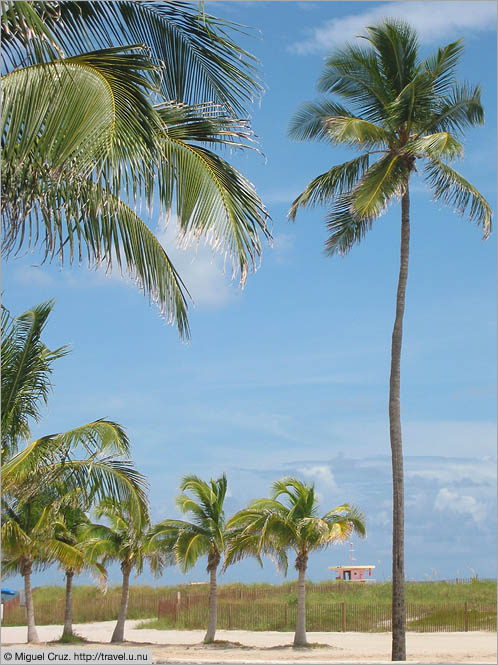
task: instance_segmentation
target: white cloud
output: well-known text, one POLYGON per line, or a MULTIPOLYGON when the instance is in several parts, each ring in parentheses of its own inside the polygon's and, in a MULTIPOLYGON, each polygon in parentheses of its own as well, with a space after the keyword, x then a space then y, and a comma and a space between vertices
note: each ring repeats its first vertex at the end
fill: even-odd
POLYGON ((444 460, 439 467, 437 461, 434 461, 430 468, 424 468, 406 472, 406 477, 416 477, 433 481, 437 481, 441 484, 458 483, 473 485, 482 485, 490 484, 494 486, 497 474, 495 465, 485 461, 466 461, 465 463, 459 462, 452 463, 444 460))
POLYGON ((172 218, 167 225, 160 221, 155 235, 163 246, 176 269, 180 275, 192 297, 195 305, 218 307, 224 306, 235 297, 235 289, 224 269, 222 257, 216 254, 209 245, 200 243, 196 247, 185 248, 180 245, 178 234, 178 226, 176 218, 172 218))
POLYGON ((307 38, 291 45, 290 50, 300 55, 327 52, 364 33, 365 26, 377 23, 389 16, 403 19, 409 22, 418 33, 421 41, 427 43, 441 42, 441 40, 458 38, 462 36, 462 30, 477 32, 496 29, 496 5, 492 2, 481 1, 463 2, 402 2, 382 3, 359 14, 345 16, 329 20, 319 26, 309 29, 307 38))
POLYGON ((470 515, 475 522, 479 524, 484 521, 486 514, 486 507, 474 497, 470 495, 463 495, 445 488, 441 488, 437 494, 434 506, 436 510, 443 512, 449 510, 457 513, 470 515))
POLYGON ((306 467, 302 468, 301 470, 304 475, 315 479, 322 485, 328 489, 334 490, 337 489, 336 482, 334 476, 330 467, 326 465, 314 465, 316 466, 306 467))

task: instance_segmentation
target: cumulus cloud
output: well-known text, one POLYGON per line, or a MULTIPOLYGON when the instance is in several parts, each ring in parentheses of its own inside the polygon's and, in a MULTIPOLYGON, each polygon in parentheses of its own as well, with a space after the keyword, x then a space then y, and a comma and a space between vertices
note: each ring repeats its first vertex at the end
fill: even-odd
POLYGON ((438 43, 442 40, 460 38, 463 30, 477 33, 483 31, 495 30, 496 22, 496 4, 491 2, 474 1, 470 2, 430 2, 430 10, 427 2, 403 2, 381 3, 361 13, 330 19, 321 25, 308 29, 306 38, 290 46, 289 50, 299 55, 327 52, 364 33, 365 26, 377 23, 387 17, 403 18, 414 27, 423 43, 438 43))
POLYGON ((486 508, 484 504, 480 502, 474 497, 470 495, 464 495, 445 487, 440 489, 436 497, 434 506, 436 510, 443 512, 448 510, 465 515, 470 515, 474 521, 478 524, 482 523, 486 516, 486 508))
POLYGON ((333 490, 337 489, 336 482, 334 476, 330 467, 326 465, 317 465, 309 467, 305 467, 301 469, 302 473, 306 476, 314 479, 323 486, 328 489, 333 490))

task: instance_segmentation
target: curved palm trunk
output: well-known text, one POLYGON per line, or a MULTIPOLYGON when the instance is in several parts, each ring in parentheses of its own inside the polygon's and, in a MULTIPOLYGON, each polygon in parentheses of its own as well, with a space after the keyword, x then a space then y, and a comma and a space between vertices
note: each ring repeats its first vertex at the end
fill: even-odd
POLYGON ((392 660, 406 661, 406 641, 405 632, 406 628, 404 550, 404 487, 402 438, 400 408, 400 364, 402 344, 403 320, 408 271, 410 230, 408 182, 402 200, 401 249, 400 268, 397 293, 395 321, 392 336, 389 405, 390 437, 392 460, 393 490, 393 530, 392 563, 392 660))
POLYGON ((208 627, 204 639, 204 643, 213 642, 215 637, 217 622, 217 565, 215 565, 210 567, 209 571, 210 573, 209 607, 208 627))
POLYGON ((22 569, 22 573, 24 580, 25 600, 25 604, 27 623, 27 643, 38 643, 40 642, 36 628, 35 621, 31 583, 32 561, 29 559, 24 559, 22 569))
POLYGON ((305 577, 307 566, 307 557, 302 557, 300 554, 296 562, 296 567, 298 571, 298 595, 297 614, 296 627, 293 646, 305 646, 307 643, 306 628, 306 601, 305 596, 306 592, 305 577))
POLYGON ((124 631, 129 595, 129 581, 131 570, 131 565, 124 562, 121 566, 123 577, 122 591, 120 607, 117 622, 111 638, 111 642, 124 642, 124 631))
POLYGON ((74 575, 74 571, 70 568, 65 570, 66 578, 65 608, 64 621, 63 636, 73 636, 72 617, 72 584, 74 575))

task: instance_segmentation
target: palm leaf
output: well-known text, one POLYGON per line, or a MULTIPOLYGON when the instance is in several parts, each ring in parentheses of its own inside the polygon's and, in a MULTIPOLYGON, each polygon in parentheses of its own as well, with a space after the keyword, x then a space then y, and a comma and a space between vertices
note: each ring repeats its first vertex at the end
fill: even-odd
POLYGON ((2 398, 1 402, 2 420, 2 446, 3 454, 9 456, 16 452, 19 442, 28 438, 30 433, 29 420, 40 421, 40 404, 46 404, 51 387, 50 378, 53 362, 67 354, 70 349, 66 346, 50 351, 41 341, 41 336, 45 328, 48 317, 53 307, 53 300, 37 306, 16 318, 12 318, 6 309, 2 309, 2 398))
POLYGON ((355 214, 362 218, 371 218, 378 217, 386 208, 390 200, 395 196, 399 197, 403 194, 406 184, 410 169, 405 160, 398 154, 389 154, 381 158, 366 171, 352 193, 352 207, 355 214))
POLYGON ((328 131, 328 123, 332 117, 351 117, 354 115, 345 107, 332 101, 326 99, 316 102, 303 104, 293 116, 290 123, 288 131, 289 136, 296 140, 325 139, 330 141, 331 138, 328 131))
MULTIPOLYGON (((41 51, 46 60, 54 51, 44 48, 44 40, 70 55, 94 48, 95 43, 101 48, 108 48, 119 44, 144 43, 149 47, 152 59, 162 66, 161 90, 165 98, 190 103, 196 103, 210 99, 225 106, 233 114, 244 112, 248 102, 261 95, 262 87, 258 80, 257 59, 231 39, 230 32, 247 34, 248 30, 240 25, 214 17, 186 2, 160 2, 136 1, 100 2, 29 3, 3 2, 12 16, 18 15, 25 20, 27 8, 15 6, 32 4, 30 29, 34 32, 30 41, 20 30, 16 44, 17 50, 8 42, 12 62, 19 63, 19 50, 36 48, 38 58, 41 51)), ((22 22, 19 18, 15 23, 22 26, 22 22)), ((10 18, 12 26, 15 18, 10 18)))
POLYGON ((463 155, 463 146, 457 139, 448 132, 439 132, 434 134, 430 134, 420 137, 408 142, 404 149, 409 153, 419 157, 423 157, 427 156, 452 160, 463 155))
POLYGON ((470 220, 478 225, 483 231, 483 239, 487 238, 491 231, 492 211, 490 205, 478 191, 461 175, 443 162, 435 158, 431 158, 424 169, 427 180, 431 188, 434 198, 450 206, 462 216, 466 214, 470 220))
POLYGON ((289 211, 288 216, 293 222, 300 207, 314 206, 332 201, 337 194, 350 191, 368 168, 369 162, 369 154, 367 153, 357 158, 333 167, 325 173, 318 176, 311 181, 306 188, 293 202, 289 211))
POLYGON ((318 87, 321 92, 335 93, 353 103, 358 110, 358 114, 366 120, 376 123, 383 123, 386 118, 386 109, 393 96, 380 69, 375 53, 371 50, 350 45, 333 54, 327 61, 323 72, 318 81, 318 87))

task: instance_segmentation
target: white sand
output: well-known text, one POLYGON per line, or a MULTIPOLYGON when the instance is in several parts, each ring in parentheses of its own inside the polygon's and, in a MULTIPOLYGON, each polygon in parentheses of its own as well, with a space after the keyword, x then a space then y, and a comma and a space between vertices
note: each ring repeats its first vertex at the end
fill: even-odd
MULTIPOLYGON (((184 663, 263 664, 312 663, 316 665, 323 663, 390 663, 391 633, 340 633, 308 632, 308 641, 328 646, 321 648, 292 649, 293 632, 259 632, 236 630, 219 630, 216 635, 216 640, 224 640, 241 645, 203 645, 204 630, 181 631, 175 630, 134 629, 139 621, 126 621, 125 637, 127 641, 123 646, 140 648, 152 648, 154 663, 184 663)), ((407 633, 407 660, 412 663, 497 663, 496 633, 484 632, 453 632, 449 633, 407 633)), ((74 625, 75 632, 90 641, 87 647, 95 649, 98 644, 108 648, 115 622, 102 622, 74 625)), ((26 641, 26 627, 4 627, 1 632, 2 646, 22 646, 26 641)), ((38 633, 41 640, 45 642, 58 639, 62 631, 61 626, 38 626, 38 633)), ((60 645, 61 649, 70 645, 60 645)))

